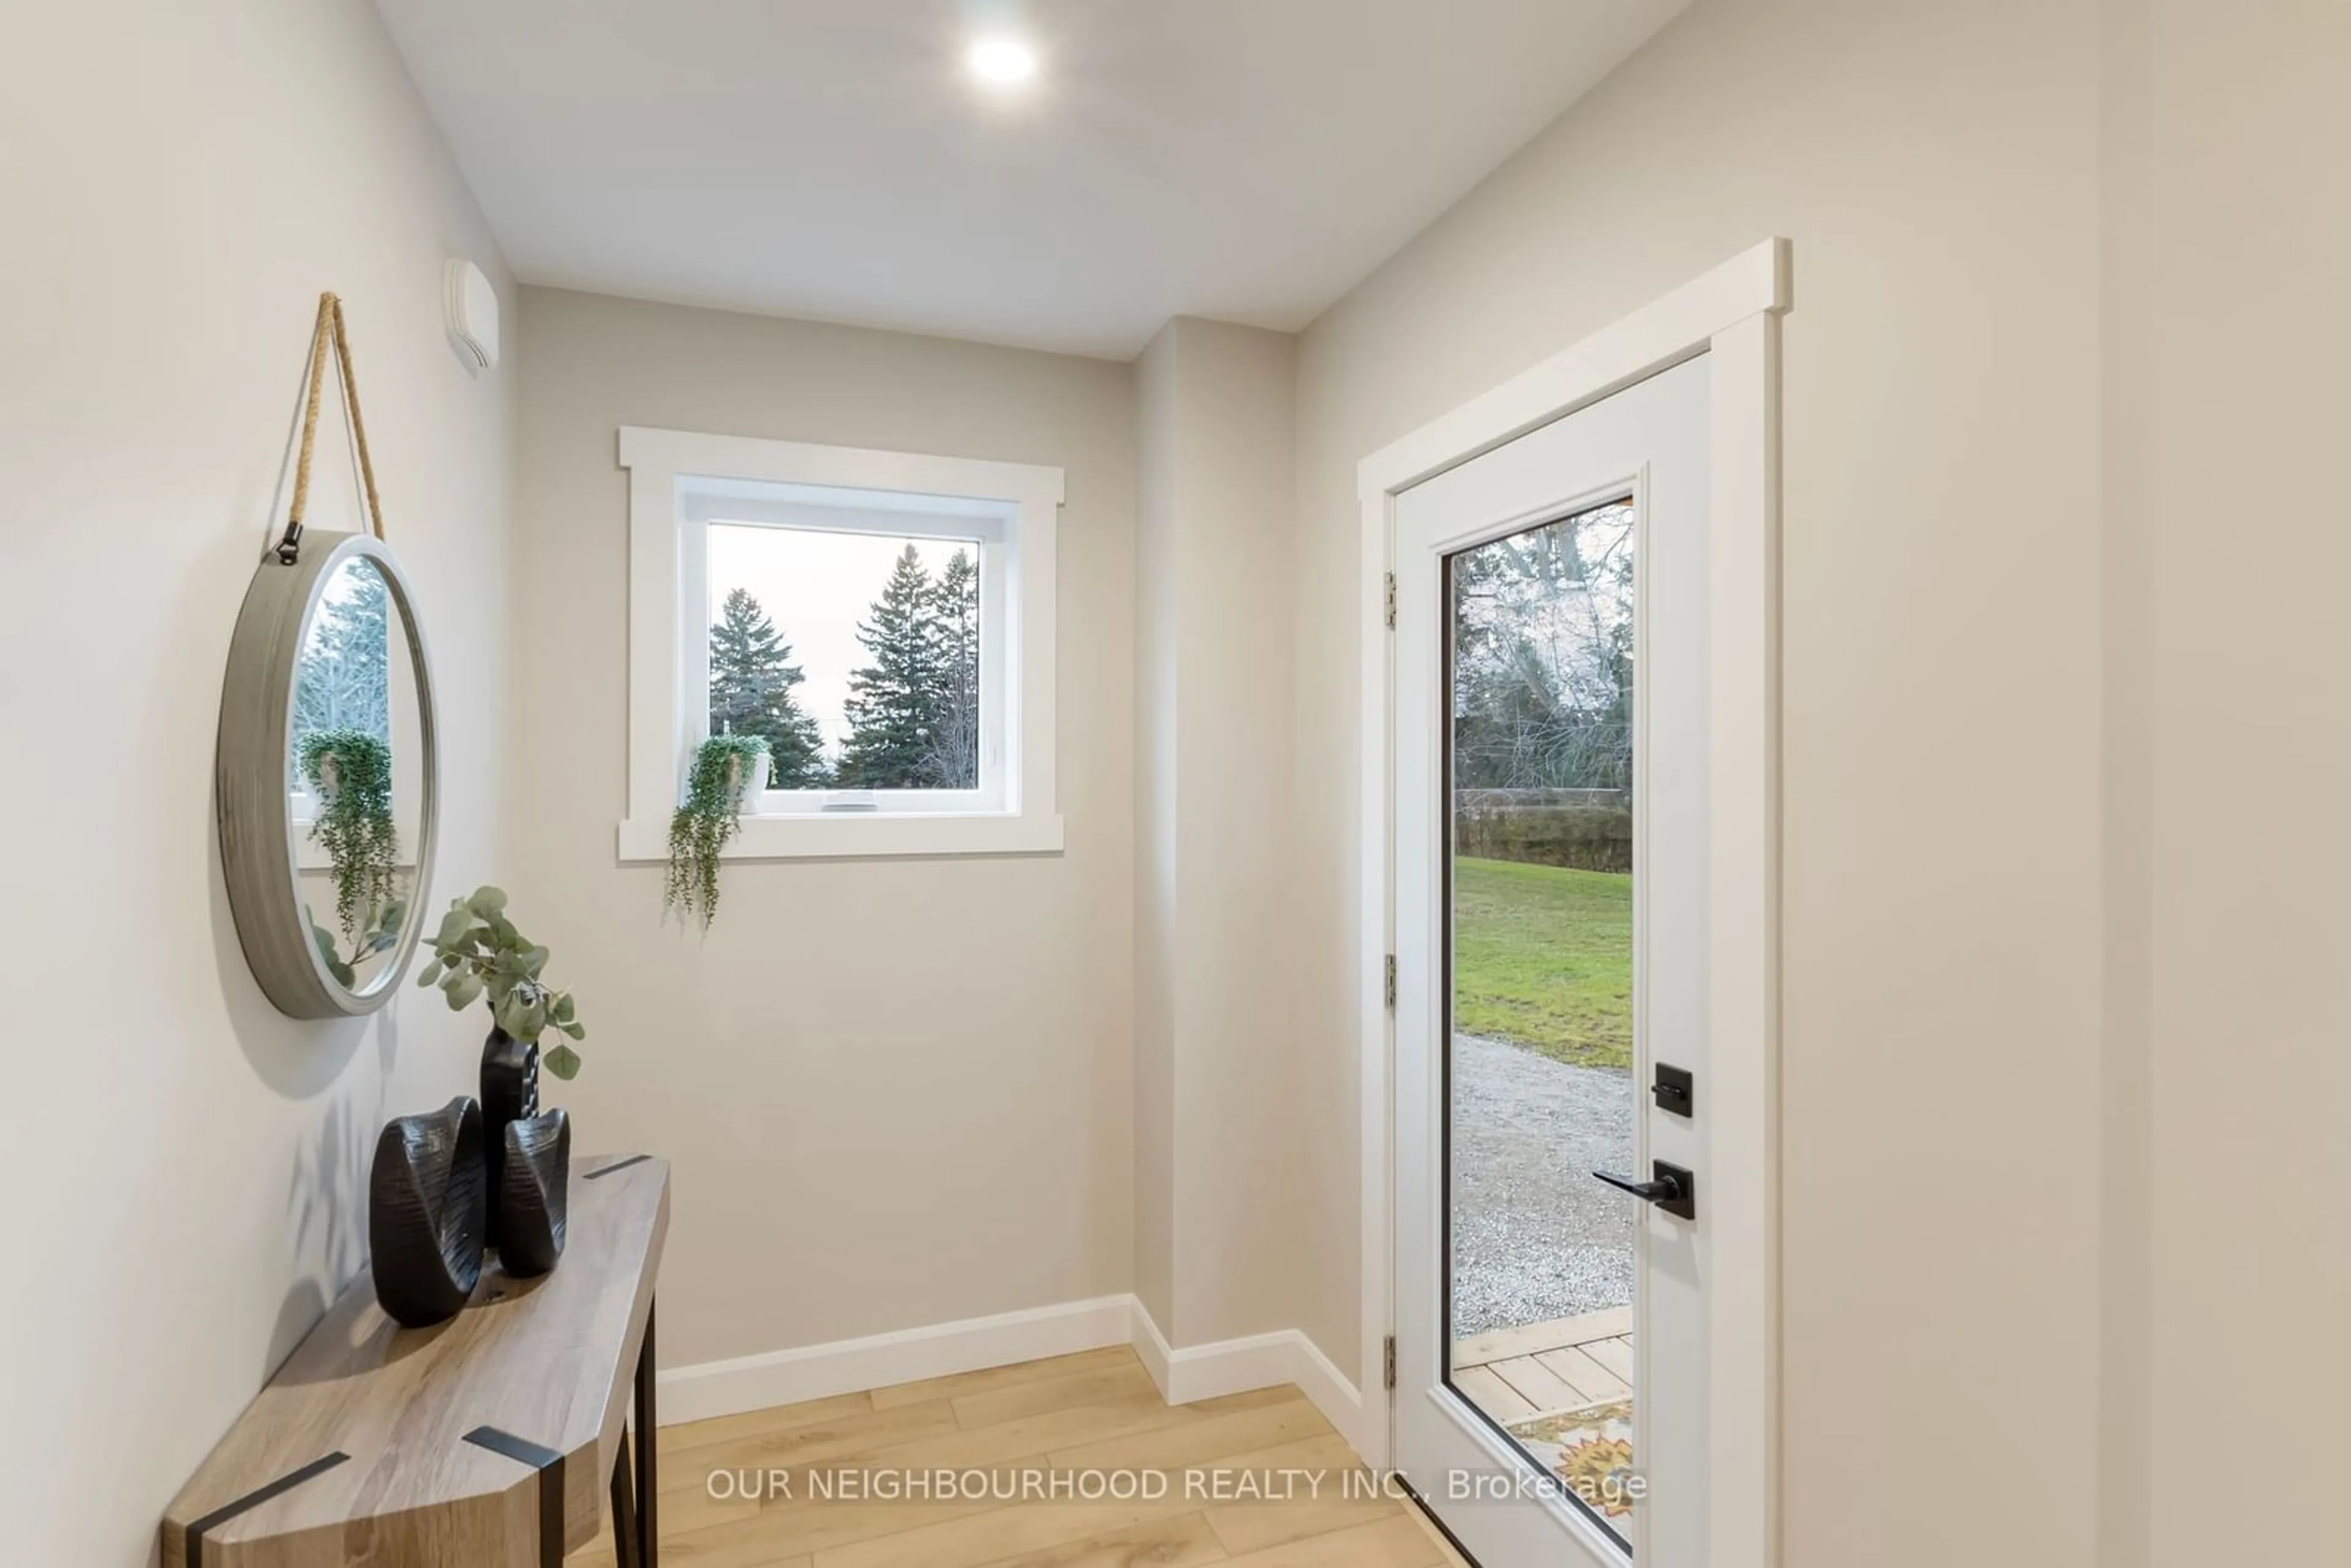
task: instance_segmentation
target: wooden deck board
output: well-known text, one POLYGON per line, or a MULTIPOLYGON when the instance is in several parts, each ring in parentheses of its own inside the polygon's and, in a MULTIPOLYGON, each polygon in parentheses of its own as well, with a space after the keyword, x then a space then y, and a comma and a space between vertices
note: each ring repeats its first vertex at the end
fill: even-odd
POLYGON ((1499 1330, 1455 1343, 1452 1378, 1457 1388, 1492 1418, 1507 1427, 1531 1418, 1630 1397, 1635 1366, 1629 1307, 1499 1330))
POLYGON ((1486 1370, 1492 1371, 1538 1411, 1564 1410, 1593 1402, 1593 1397, 1541 1359, 1531 1355, 1489 1364, 1486 1370))
POLYGON ((1628 1335, 1633 1330, 1631 1308, 1623 1306, 1570 1318, 1499 1329, 1455 1342, 1453 1365, 1457 1370, 1601 1339, 1628 1335))
POLYGON ((1594 1403, 1622 1399, 1631 1393, 1631 1385, 1583 1350, 1580 1346, 1544 1353, 1535 1359, 1583 1393, 1586 1403, 1594 1403))
POLYGON ((1632 1342, 1629 1334, 1584 1343, 1577 1347, 1629 1385, 1635 1375, 1632 1342))
POLYGON ((1475 1405, 1504 1425, 1523 1421, 1539 1413, 1540 1407, 1526 1399, 1500 1377, 1489 1364, 1457 1370, 1453 1380, 1456 1387, 1475 1405))

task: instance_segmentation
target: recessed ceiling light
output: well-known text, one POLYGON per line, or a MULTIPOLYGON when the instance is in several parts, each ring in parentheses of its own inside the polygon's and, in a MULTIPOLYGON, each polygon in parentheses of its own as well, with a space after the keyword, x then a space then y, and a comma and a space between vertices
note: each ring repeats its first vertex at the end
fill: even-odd
POLYGON ((967 66, 978 79, 994 87, 1014 87, 1025 83, 1036 76, 1039 61, 1035 50, 1027 44, 1013 38, 996 37, 980 40, 973 45, 967 55, 967 66))

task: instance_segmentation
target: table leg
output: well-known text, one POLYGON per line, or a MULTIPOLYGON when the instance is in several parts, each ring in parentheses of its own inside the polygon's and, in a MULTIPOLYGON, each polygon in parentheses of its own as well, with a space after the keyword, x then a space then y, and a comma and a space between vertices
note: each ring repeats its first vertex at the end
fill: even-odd
POLYGON ((639 1544, 634 1500, 634 1479, 629 1434, 624 1428, 621 1437, 621 1445, 610 1479, 612 1527, 615 1559, 618 1568, 642 1568, 638 1554, 639 1544))
POLYGON ((657 1509, 659 1481, 656 1468, 657 1439, 655 1328, 655 1302, 649 1301, 646 1325, 636 1375, 635 1412, 637 1439, 635 1447, 637 1519, 639 1545, 638 1559, 642 1568, 658 1568, 659 1551, 657 1509))

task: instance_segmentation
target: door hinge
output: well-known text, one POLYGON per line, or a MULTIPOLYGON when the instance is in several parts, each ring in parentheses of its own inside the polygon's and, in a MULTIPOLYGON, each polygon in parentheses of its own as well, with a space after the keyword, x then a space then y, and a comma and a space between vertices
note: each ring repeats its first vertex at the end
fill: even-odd
POLYGON ((1384 612, 1385 625, 1393 630, 1397 624, 1397 583, 1395 572, 1387 572, 1384 580, 1384 612))
POLYGON ((1385 956, 1384 991, 1385 1006, 1392 1010, 1397 1006, 1398 975, 1396 956, 1391 953, 1385 956))
POLYGON ((1384 1387, 1392 1391, 1397 1386, 1397 1348, 1395 1336, 1388 1335, 1384 1342, 1384 1387))

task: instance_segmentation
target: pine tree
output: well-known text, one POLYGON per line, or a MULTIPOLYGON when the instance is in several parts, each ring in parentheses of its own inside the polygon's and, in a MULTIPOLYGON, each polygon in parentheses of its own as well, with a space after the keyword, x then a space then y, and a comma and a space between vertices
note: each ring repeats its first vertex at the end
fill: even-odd
POLYGON ((356 565, 343 569, 341 578, 329 588, 300 651, 297 666, 295 728, 298 734, 333 729, 356 729, 389 741, 390 601, 386 580, 370 566, 356 565))
POLYGON ((851 728, 837 772, 841 785, 871 789, 932 788, 930 767, 944 677, 942 648, 934 628, 935 590, 911 544, 901 553, 868 620, 860 623, 858 636, 874 663, 852 674, 844 711, 851 728))
POLYGON ((828 782, 820 734, 814 717, 799 707, 791 690, 806 678, 763 607, 747 590, 736 588, 723 601, 721 618, 710 630, 710 718, 712 734, 758 735, 769 740, 771 789, 810 789, 828 782))
POLYGON ((939 674, 931 751, 925 768, 927 788, 969 789, 977 787, 979 726, 979 625, 978 573, 967 551, 957 549, 930 591, 930 630, 937 649, 939 674))
MULTIPOLYGON (((329 587, 298 656, 292 727, 296 738, 330 730, 357 730, 392 743, 390 685, 392 620, 386 580, 370 566, 352 564, 329 587)), ((288 747, 288 787, 300 787, 298 746, 288 747)))

